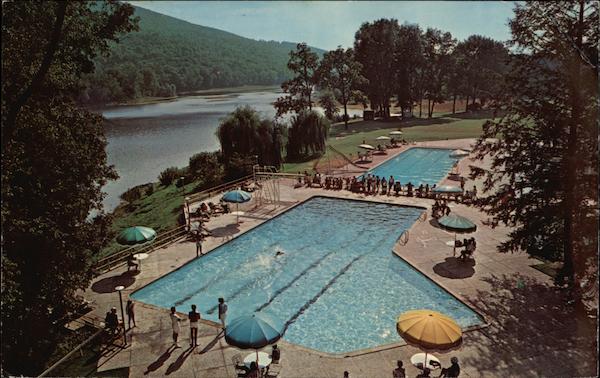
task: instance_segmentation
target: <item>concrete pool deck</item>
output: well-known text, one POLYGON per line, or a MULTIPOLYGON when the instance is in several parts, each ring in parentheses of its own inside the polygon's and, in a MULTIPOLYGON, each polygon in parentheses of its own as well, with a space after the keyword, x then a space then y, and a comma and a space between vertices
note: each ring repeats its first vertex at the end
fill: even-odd
MULTIPOLYGON (((500 226, 493 229, 482 224, 488 217, 471 206, 450 203, 452 211, 474 220, 478 227, 474 235, 477 240, 474 265, 456 261, 446 242, 454 239, 454 235, 430 224, 430 210, 426 221, 417 221, 410 230, 406 245, 395 244, 393 252, 484 316, 490 326, 466 332, 460 349, 447 353, 434 353, 441 361, 447 367, 451 356, 458 356, 462 376, 532 376, 596 376, 596 327, 586 318, 579 317, 566 305, 563 293, 552 287, 550 277, 529 266, 538 262, 523 253, 501 254, 496 251, 497 245, 506 239, 510 229, 500 226)), ((182 323, 179 349, 171 349, 171 328, 168 311, 138 302, 136 306, 136 319, 138 326, 128 333, 129 347, 101 358, 98 371, 129 367, 130 376, 236 377, 232 357, 237 354, 244 356, 250 352, 228 346, 218 328, 209 322, 202 323, 199 332, 199 347, 188 351, 189 335, 188 321, 182 323)), ((360 352, 349 357, 331 356, 294 345, 281 340, 278 344, 282 350, 281 377, 340 377, 348 370, 351 377, 390 377, 398 359, 403 361, 408 376, 416 376, 419 370, 410 365, 410 357, 420 350, 408 345, 387 346, 384 350, 360 352)), ((239 218, 244 222, 237 226, 233 215, 222 215, 211 219, 205 226, 213 233, 203 244, 205 253, 266 220, 315 195, 430 207, 433 201, 428 199, 376 195, 366 196, 349 192, 310 188, 293 189, 293 180, 281 180, 281 204, 255 207, 253 203, 240 206, 247 213, 239 218)), ((85 293, 85 297, 94 302, 94 313, 102 318, 111 305, 119 309, 118 294, 112 289, 119 284, 125 285, 124 300, 132 292, 197 257, 193 240, 181 240, 151 254, 142 264, 142 271, 134 277, 121 268, 97 277, 85 293)), ((417 143, 422 147, 468 148, 473 139, 417 143)), ((470 164, 486 166, 487 162, 474 162, 465 157, 459 164, 458 171, 465 175, 470 164)), ((372 167, 404 150, 394 149, 386 156, 375 155, 372 163, 364 166, 372 167)), ((481 182, 467 181, 466 189, 476 185, 481 193, 481 182)), ((348 172, 357 171, 357 167, 348 167, 348 172)), ((177 308, 187 315, 188 308, 177 308)), ((438 370, 431 375, 440 375, 438 370)))

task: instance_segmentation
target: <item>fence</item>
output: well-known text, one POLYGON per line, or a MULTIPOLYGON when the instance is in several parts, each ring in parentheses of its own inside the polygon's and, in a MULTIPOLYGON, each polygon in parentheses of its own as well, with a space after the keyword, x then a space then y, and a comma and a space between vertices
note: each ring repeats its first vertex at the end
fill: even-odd
POLYGON ((186 226, 180 226, 161 233, 156 236, 156 237, 151 243, 140 246, 132 246, 117 252, 99 260, 93 267, 94 271, 98 275, 116 268, 126 263, 126 259, 130 254, 145 253, 150 253, 159 248, 163 247, 186 234, 187 230, 186 226))

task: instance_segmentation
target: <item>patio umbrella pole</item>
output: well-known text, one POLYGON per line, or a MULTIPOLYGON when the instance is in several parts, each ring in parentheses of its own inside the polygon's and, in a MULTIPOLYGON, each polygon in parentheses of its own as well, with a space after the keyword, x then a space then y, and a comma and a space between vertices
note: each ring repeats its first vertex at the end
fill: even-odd
POLYGON ((453 248, 453 257, 455 257, 456 247, 456 240, 457 240, 456 236, 456 232, 455 231, 455 236, 453 248))

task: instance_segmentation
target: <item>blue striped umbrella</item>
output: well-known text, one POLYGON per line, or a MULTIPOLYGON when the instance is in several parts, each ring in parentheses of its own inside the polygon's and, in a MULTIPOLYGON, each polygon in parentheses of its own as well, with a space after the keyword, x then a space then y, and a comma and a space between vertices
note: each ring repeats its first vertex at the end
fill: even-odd
POLYGON ((136 226, 127 228, 120 233, 117 238, 118 243, 122 244, 129 245, 141 244, 154 239, 156 236, 156 231, 151 228, 139 226, 136 226))
POLYGON ((464 217, 454 214, 449 214, 438 219, 438 223, 441 227, 454 232, 455 239, 454 240, 453 255, 455 255, 456 249, 456 232, 464 233, 468 233, 476 231, 476 224, 470 220, 464 217))
POLYGON ((257 354, 257 364, 258 362, 258 349, 259 349, 276 342, 282 337, 283 327, 280 322, 270 317, 260 313, 255 313, 251 315, 240 316, 234 319, 226 326, 225 335, 225 339, 227 343, 242 349, 255 349, 257 354))
POLYGON ((476 225, 470 220, 464 217, 457 215, 453 214, 449 214, 438 219, 438 222, 442 227, 455 232, 472 232, 476 230, 476 225))
POLYGON ((243 203, 247 202, 252 198, 251 194, 242 190, 235 190, 227 192, 223 195, 222 200, 226 202, 233 203, 243 203))
POLYGON ((250 193, 242 190, 233 190, 225 193, 221 199, 223 201, 231 203, 236 203, 237 223, 239 223, 239 211, 237 211, 239 207, 239 203, 244 203, 250 201, 252 197, 250 193))

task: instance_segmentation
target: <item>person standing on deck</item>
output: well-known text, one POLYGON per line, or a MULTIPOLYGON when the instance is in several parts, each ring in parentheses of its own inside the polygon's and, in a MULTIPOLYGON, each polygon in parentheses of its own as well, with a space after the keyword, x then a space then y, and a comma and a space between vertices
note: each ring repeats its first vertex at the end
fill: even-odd
POLYGON ((191 310, 188 314, 188 316, 190 324, 190 345, 191 347, 198 346, 197 342, 198 326, 198 322, 201 318, 201 314, 196 311, 196 305, 192 304, 194 305, 191 305, 191 310))
POLYGON ((200 235, 200 231, 198 231, 198 234, 196 240, 196 252, 197 258, 198 256, 203 254, 202 249, 202 236, 200 235))
POLYGON ((135 317, 135 313, 134 304, 132 300, 128 300, 127 303, 126 307, 126 311, 128 318, 128 328, 131 328, 131 323, 133 320, 134 327, 136 327, 135 317))
POLYGON ((224 301, 224 298, 219 298, 218 301, 219 302, 218 307, 218 313, 219 319, 221 322, 223 329, 227 328, 225 326, 226 314, 228 309, 227 305, 224 301))
POLYGON ((181 318, 177 313, 176 315, 176 309, 175 307, 171 307, 170 311, 170 318, 172 325, 173 334, 172 334, 174 346, 178 348, 179 347, 178 340, 178 335, 180 332, 180 326, 179 324, 182 319, 181 318))

